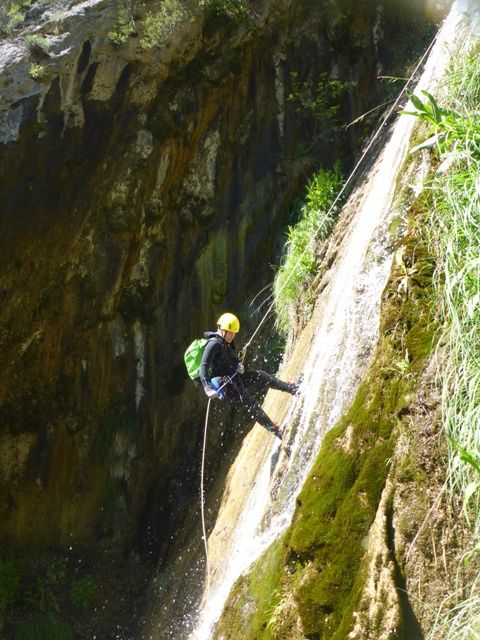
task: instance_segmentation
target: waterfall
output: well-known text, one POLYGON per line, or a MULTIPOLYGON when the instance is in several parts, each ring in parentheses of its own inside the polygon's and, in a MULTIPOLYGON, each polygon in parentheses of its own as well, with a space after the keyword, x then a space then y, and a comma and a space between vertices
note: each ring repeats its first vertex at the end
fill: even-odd
MULTIPOLYGON (((378 157, 344 207, 330 242, 331 260, 312 317, 297 343, 285 375, 296 375, 303 369, 302 393, 292 401, 277 391, 270 391, 266 399, 266 411, 273 416, 283 415, 286 435, 282 445, 258 426, 249 433, 229 473, 217 519, 208 540, 211 580, 210 593, 204 593, 189 640, 209 640, 232 587, 237 579, 288 526, 293 515, 295 500, 318 452, 325 433, 349 407, 378 341, 381 297, 390 272, 395 246, 403 231, 402 205, 394 200, 397 184, 406 178, 401 173, 407 154, 415 118, 399 117, 390 131, 384 130, 385 144, 378 157)), ((415 92, 426 88, 433 92, 455 48, 468 2, 456 2, 438 35, 415 92)), ((191 624, 191 618, 181 632, 177 627, 174 637, 183 638, 191 624)), ((408 184, 412 198, 418 185, 408 184)))

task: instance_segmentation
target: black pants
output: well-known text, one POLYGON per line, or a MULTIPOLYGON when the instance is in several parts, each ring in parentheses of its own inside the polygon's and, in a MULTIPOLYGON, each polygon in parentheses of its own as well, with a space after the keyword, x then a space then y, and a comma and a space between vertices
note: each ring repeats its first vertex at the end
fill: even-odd
POLYGON ((245 406, 250 417, 254 418, 257 422, 270 431, 273 424, 273 422, 270 418, 264 411, 252 393, 256 395, 263 394, 270 388, 294 394, 297 388, 295 384, 285 382, 261 370, 255 371, 247 371, 242 375, 238 374, 233 377, 231 381, 227 383, 223 389, 224 393, 224 399, 234 404, 240 404, 245 406))

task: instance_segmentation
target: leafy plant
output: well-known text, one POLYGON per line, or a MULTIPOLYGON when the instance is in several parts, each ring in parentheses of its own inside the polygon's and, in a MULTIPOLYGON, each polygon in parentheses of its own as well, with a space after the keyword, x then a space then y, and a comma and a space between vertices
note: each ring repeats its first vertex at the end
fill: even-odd
POLYGON ((135 21, 133 15, 133 0, 120 0, 118 7, 118 13, 117 22, 114 29, 108 33, 109 40, 115 45, 120 46, 124 44, 132 34, 133 35, 136 31, 135 21))
POLYGON ((411 153, 428 148, 434 148, 441 159, 450 153, 454 159, 461 159, 470 156, 478 158, 480 150, 480 128, 475 124, 479 113, 458 113, 452 110, 441 107, 433 96, 428 91, 421 91, 426 97, 425 102, 410 92, 408 97, 416 109, 414 111, 404 110, 399 113, 416 116, 429 125, 429 137, 423 142, 411 149, 411 153))
POLYGON ((57 558, 52 562, 47 571, 47 582, 52 585, 61 584, 64 582, 67 576, 68 566, 67 568, 68 562, 66 558, 57 558))
POLYGON ((218 16, 227 16, 231 18, 242 18, 250 14, 249 9, 245 0, 199 0, 199 6, 211 10, 218 16))
POLYGON ((336 126, 340 125, 339 117, 341 109, 341 104, 348 91, 354 84, 353 82, 340 80, 329 76, 326 72, 321 73, 316 81, 312 81, 307 79, 300 79, 297 70, 290 73, 292 84, 291 92, 287 95, 287 100, 295 104, 297 113, 306 112, 310 113, 317 120, 329 121, 330 124, 336 126))
POLYGON ((339 164, 337 162, 332 171, 321 170, 314 175, 307 188, 304 205, 301 210, 300 219, 296 224, 288 228, 285 255, 274 281, 274 298, 278 329, 283 336, 288 333, 292 317, 298 308, 302 307, 307 315, 313 303, 313 298, 309 288, 318 268, 318 262, 315 243, 327 237, 333 227, 338 209, 330 209, 343 182, 339 164))
POLYGON ((47 53, 49 50, 51 45, 48 39, 40 34, 27 34, 23 39, 26 44, 33 50, 39 50, 44 53, 47 53))
POLYGON ((155 47, 165 47, 179 24, 191 22, 199 15, 202 9, 209 11, 218 17, 225 16, 236 20, 251 14, 245 0, 198 0, 194 3, 187 3, 180 0, 163 0, 155 10, 146 13, 142 21, 135 18, 136 9, 142 9, 146 7, 135 0, 120 0, 119 4, 117 22, 115 27, 107 36, 114 45, 121 46, 133 35, 137 32, 141 33, 140 43, 143 48, 148 49, 155 47))
POLYGON ((50 4, 53 0, 2 0, 0 8, 0 35, 9 35, 22 25, 27 15, 28 10, 34 6, 44 6, 50 4))
POLYGON ((37 578, 35 587, 32 587, 26 591, 24 598, 24 602, 30 607, 44 612, 59 611, 59 607, 57 599, 51 587, 48 583, 48 581, 43 578, 37 578))
MULTIPOLYGON (((478 103, 480 92, 480 47, 478 43, 470 44, 468 50, 457 56, 448 74, 446 104, 441 106, 431 94, 424 92, 425 100, 410 97, 414 109, 404 112, 416 116, 428 125, 427 139, 413 150, 430 148, 438 162, 436 170, 428 186, 426 197, 431 216, 428 227, 430 249, 437 263, 434 281, 437 305, 443 322, 442 357, 438 364, 442 403, 443 424, 449 445, 448 478, 450 495, 461 497, 466 522, 471 528, 472 545, 461 561, 470 565, 467 575, 475 574, 473 582, 469 585, 459 583, 458 590, 441 605, 434 624, 427 637, 431 640, 441 637, 445 640, 469 640, 480 634, 480 607, 478 561, 478 537, 480 533, 480 433, 478 426, 480 399, 480 254, 480 192, 478 186, 480 171, 480 123, 478 103)), ((458 576, 464 574, 461 565, 458 576)))
POLYGON ((403 374, 405 374, 409 367, 411 361, 410 360, 410 356, 407 348, 404 358, 395 362, 393 366, 394 369, 399 372, 403 374))
POLYGON ((47 73, 46 67, 42 65, 36 63, 32 63, 30 66, 29 70, 29 74, 33 80, 40 80, 46 77, 47 73))
POLYGON ((95 588, 94 581, 92 576, 88 576, 72 583, 69 594, 71 602, 80 609, 87 610, 91 608, 94 596, 95 588))
POLYGON ((0 33, 9 34, 15 29, 24 21, 26 12, 30 5, 28 0, 23 1, 15 0, 8 0, 0 9, 0 33))
POLYGON ((176 26, 182 22, 192 19, 192 14, 177 0, 164 0, 157 10, 153 13, 151 13, 145 18, 143 35, 140 40, 141 45, 145 48, 150 48, 156 46, 165 46, 173 33, 176 26))

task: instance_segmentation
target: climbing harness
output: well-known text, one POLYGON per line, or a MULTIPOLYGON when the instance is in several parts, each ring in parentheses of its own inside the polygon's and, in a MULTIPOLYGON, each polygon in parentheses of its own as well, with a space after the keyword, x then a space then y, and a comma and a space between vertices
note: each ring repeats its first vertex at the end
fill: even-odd
MULTIPOLYGON (((434 45, 440 32, 440 28, 427 49, 400 92, 397 98, 377 129, 370 141, 339 192, 335 198, 325 217, 327 219, 334 208, 337 204, 373 146, 383 128, 397 106, 402 97, 411 83, 415 75, 434 45)), ((210 404, 211 399, 209 399, 207 407, 205 423, 202 461, 201 484, 201 503, 202 517, 203 537, 205 546, 207 582, 207 586, 205 598, 209 598, 210 586, 210 571, 208 555, 208 547, 206 533, 204 514, 204 465, 210 404)), ((240 362, 243 364, 247 351, 260 329, 271 313, 274 307, 275 302, 272 302, 267 309, 250 338, 238 355, 240 362)), ((322 226, 321 224, 311 237, 302 254, 300 255, 284 282, 281 291, 284 289, 300 264, 306 253, 310 249, 310 245, 315 241, 322 226)), ((237 374, 235 373, 229 380, 233 379, 237 374)), ((227 381, 219 390, 229 382, 227 381)))

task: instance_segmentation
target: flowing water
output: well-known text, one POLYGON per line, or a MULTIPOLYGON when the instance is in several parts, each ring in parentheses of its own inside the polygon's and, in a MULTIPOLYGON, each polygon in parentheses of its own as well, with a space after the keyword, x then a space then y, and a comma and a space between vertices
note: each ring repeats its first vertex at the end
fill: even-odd
MULTIPOLYGON (((401 206, 393 200, 408 149, 414 118, 404 116, 397 120, 381 153, 362 183, 349 199, 338 221, 336 257, 327 274, 328 282, 318 299, 313 316, 292 358, 302 362, 304 377, 301 395, 292 402, 284 419, 287 429, 286 441, 280 449, 278 441, 271 445, 271 437, 258 428, 247 437, 227 480, 224 498, 214 528, 209 537, 209 561, 212 578, 209 592, 204 593, 194 630, 189 636, 193 640, 209 640, 232 587, 236 580, 267 547, 290 523, 298 494, 319 449, 323 435, 347 409, 364 374, 378 339, 381 295, 390 273, 394 247, 403 229, 401 206), (288 442, 289 456, 285 453, 288 442)), ((432 92, 448 61, 467 3, 456 2, 440 31, 416 90, 427 87, 432 92)), ((410 193, 416 190, 412 183, 410 193)))

